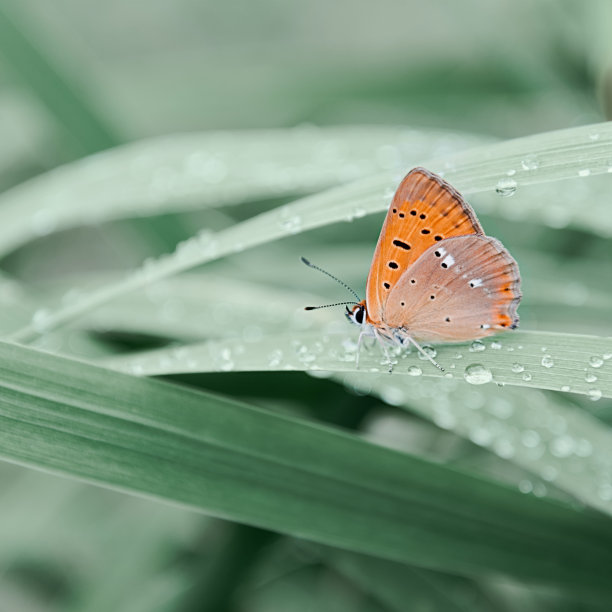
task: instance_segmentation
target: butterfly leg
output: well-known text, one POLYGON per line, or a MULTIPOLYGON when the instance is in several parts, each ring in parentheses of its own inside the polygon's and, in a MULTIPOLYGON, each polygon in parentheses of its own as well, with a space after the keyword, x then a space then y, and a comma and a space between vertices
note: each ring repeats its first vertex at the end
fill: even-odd
POLYGON ((377 330, 373 328, 375 338, 379 343, 383 351, 389 367, 388 373, 392 373, 395 362, 393 361, 389 352, 386 345, 385 340, 381 336, 377 330))
POLYGON ((368 334, 366 330, 362 330, 359 335, 356 354, 356 369, 359 369, 359 362, 361 349, 363 342, 363 337, 368 335, 368 334))
POLYGON ((421 354, 425 357, 437 368, 442 372, 445 372, 445 369, 439 364, 410 336, 406 336, 407 340, 414 345, 421 354))

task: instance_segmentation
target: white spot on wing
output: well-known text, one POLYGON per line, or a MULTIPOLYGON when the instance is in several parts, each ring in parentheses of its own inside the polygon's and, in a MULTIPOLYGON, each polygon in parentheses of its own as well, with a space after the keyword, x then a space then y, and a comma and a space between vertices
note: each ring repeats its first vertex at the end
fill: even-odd
POLYGON ((438 252, 442 255, 446 255, 447 252, 445 248, 443 247, 439 247, 435 250, 438 252))
POLYGON ((447 268, 448 267, 452 266, 455 262, 454 258, 450 254, 446 256, 442 262, 442 264, 446 264, 447 268))
POLYGON ((482 285, 482 279, 480 278, 475 278, 470 281, 470 286, 473 287, 477 287, 482 285))

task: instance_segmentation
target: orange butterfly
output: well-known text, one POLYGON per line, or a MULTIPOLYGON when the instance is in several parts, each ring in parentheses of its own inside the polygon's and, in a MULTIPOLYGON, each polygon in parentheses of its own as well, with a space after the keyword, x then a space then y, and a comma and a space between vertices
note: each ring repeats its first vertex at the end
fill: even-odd
POLYGON ((373 336, 384 343, 402 346, 411 343, 437 367, 442 369, 423 349, 418 342, 461 342, 476 339, 517 327, 519 318, 516 312, 521 298, 518 264, 497 239, 486 236, 472 208, 453 187, 438 176, 423 168, 413 168, 403 180, 393 198, 379 237, 367 279, 366 298, 347 311, 346 317, 361 328, 359 344, 364 336, 373 336))

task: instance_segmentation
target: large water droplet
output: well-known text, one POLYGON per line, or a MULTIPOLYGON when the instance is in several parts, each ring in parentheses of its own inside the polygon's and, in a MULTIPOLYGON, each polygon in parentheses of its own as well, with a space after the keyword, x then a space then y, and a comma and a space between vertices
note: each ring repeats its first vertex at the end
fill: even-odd
POLYGON ((509 197, 514 195, 516 191, 517 187, 517 181, 511 178, 503 178, 498 181, 495 190, 497 194, 503 197, 509 197))
POLYGON ((466 367, 464 374, 464 378, 468 383, 476 385, 484 384, 492 381, 493 377, 492 372, 482 364, 471 364, 466 367))
POLYGON ((589 364, 594 368, 598 368, 602 366, 604 362, 604 361, 601 357, 597 356, 591 356, 589 360, 589 364))
POLYGON ((542 357, 541 363, 542 365, 543 366, 547 368, 552 368, 554 365, 554 360, 553 360, 551 355, 547 354, 542 357))
POLYGON ((525 369, 523 365, 517 362, 513 363, 511 368, 513 373, 522 373, 525 369))
POLYGON ((416 366, 413 365, 408 368, 408 374, 412 376, 418 376, 422 375, 422 371, 420 367, 416 366))

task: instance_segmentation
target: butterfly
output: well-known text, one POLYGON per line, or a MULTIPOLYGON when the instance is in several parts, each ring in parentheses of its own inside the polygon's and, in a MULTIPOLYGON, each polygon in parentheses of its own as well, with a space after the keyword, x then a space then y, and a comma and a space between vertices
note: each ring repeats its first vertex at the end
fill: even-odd
POLYGON ((521 298, 519 269, 515 260, 498 240, 485 235, 473 209, 451 185, 435 174, 418 166, 410 171, 402 181, 392 200, 381 231, 368 274, 365 299, 346 309, 346 317, 361 329, 356 358, 364 336, 372 336, 381 342, 391 364, 385 345, 405 346, 411 344, 437 367, 443 369, 423 348, 419 342, 454 343, 474 340, 517 327, 519 320, 517 309, 521 298))

